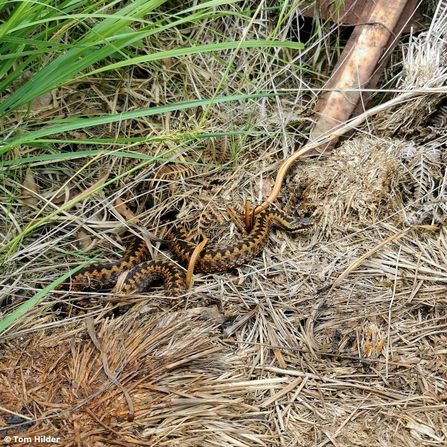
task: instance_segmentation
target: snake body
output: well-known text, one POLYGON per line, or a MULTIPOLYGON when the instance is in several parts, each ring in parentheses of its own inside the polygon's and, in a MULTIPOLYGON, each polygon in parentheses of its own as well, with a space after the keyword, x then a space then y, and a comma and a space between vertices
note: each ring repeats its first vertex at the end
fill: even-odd
MULTIPOLYGON (((278 209, 267 209, 258 214, 255 219, 253 227, 250 233, 244 236, 238 241, 231 245, 206 245, 200 253, 199 257, 195 265, 195 271, 205 273, 225 271, 239 266, 249 261, 255 257, 263 250, 269 239, 269 233, 272 227, 277 227, 292 232, 299 232, 310 226, 312 223, 310 219, 292 218, 282 211, 278 209)), ((177 225, 168 235, 170 242, 169 247, 174 256, 183 266, 187 267, 196 245, 187 241, 188 234, 185 228, 181 225, 177 225)))
MULTIPOLYGON (((186 290, 185 279, 185 272, 173 262, 165 260, 149 260, 149 252, 144 240, 135 238, 129 246, 124 256, 115 262, 107 263, 94 263, 87 265, 74 274, 69 281, 61 284, 58 289, 76 291, 111 289, 116 283, 119 276, 125 271, 129 271, 120 291, 125 294, 140 293, 147 289, 156 281, 161 281, 170 295, 177 296, 182 294, 186 290)), ((249 261, 259 254, 267 244, 271 228, 278 227, 288 231, 295 232, 302 231, 313 224, 310 218, 292 218, 277 208, 264 210, 256 216, 252 231, 233 244, 227 245, 206 245, 201 252, 195 265, 195 272, 218 272, 232 269, 249 261)), ((165 237, 168 242, 169 248, 176 260, 186 268, 197 245, 187 241, 188 233, 183 225, 179 224, 172 227, 165 237)))

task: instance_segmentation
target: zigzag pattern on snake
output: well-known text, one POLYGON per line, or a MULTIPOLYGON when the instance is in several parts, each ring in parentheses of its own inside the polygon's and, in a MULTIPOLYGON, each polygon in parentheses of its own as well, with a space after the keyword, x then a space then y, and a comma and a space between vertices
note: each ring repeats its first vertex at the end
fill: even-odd
MULTIPOLYGON (((157 280, 162 282, 168 293, 173 296, 180 296, 185 290, 185 272, 173 262, 162 260, 149 260, 149 252, 144 240, 135 237, 122 258, 112 263, 92 263, 81 269, 72 276, 70 280, 58 286, 59 290, 81 291, 88 290, 101 290, 113 288, 122 272, 129 271, 120 293, 128 294, 139 293, 144 291, 157 280)), ((200 254, 195 266, 195 272, 216 272, 228 270, 241 265, 249 261, 259 254, 267 244, 271 228, 278 227, 288 231, 295 232, 301 231, 312 225, 311 218, 293 218, 276 208, 262 211, 256 216, 252 231, 233 244, 229 245, 206 245, 200 254)), ((187 232, 183 225, 179 224, 172 227, 165 236, 173 256, 182 266, 187 267, 196 245, 187 241, 187 232)))

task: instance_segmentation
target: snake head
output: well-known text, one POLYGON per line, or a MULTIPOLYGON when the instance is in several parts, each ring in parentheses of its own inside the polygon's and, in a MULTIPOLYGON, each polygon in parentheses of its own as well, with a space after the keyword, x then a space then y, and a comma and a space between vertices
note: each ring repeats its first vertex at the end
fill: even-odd
POLYGON ((311 217, 305 217, 303 218, 295 218, 293 222, 288 229, 291 233, 295 233, 304 231, 308 229, 315 224, 311 217))

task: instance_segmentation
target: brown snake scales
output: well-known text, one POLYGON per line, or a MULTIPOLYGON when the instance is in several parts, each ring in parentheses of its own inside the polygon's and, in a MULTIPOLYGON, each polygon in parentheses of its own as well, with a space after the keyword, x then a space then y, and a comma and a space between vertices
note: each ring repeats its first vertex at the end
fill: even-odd
MULTIPOLYGON (((122 272, 128 271, 120 293, 125 294, 133 294, 142 292, 149 288, 155 281, 161 281, 170 296, 178 296, 183 294, 186 288, 184 271, 172 261, 164 260, 150 260, 148 247, 143 239, 134 238, 123 257, 115 262, 107 263, 93 263, 84 267, 72 275, 70 279, 58 286, 57 290, 70 290, 74 292, 89 290, 103 290, 113 288, 122 272)), ((251 260, 261 252, 268 242, 270 229, 276 227, 292 232, 298 232, 310 227, 312 223, 311 218, 292 218, 278 208, 262 210, 255 218, 254 224, 250 233, 231 245, 206 245, 200 253, 195 266, 195 272, 216 272, 228 270, 241 265, 251 260)), ((187 267, 196 245, 187 241, 187 232, 183 225, 179 224, 173 226, 165 236, 170 250, 175 258, 182 266, 187 267)))

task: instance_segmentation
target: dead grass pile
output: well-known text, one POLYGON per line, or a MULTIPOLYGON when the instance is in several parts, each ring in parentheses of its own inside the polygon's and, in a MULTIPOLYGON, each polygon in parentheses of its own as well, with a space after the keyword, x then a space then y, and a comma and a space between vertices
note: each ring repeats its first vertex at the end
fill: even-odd
MULTIPOLYGON (((445 288, 445 231, 412 230, 374 252, 379 243, 402 230, 409 193, 402 187, 410 182, 400 167, 399 145, 386 139, 381 142, 366 137, 348 142, 324 161, 308 161, 299 166, 297 177, 306 184, 301 188, 291 181, 285 188, 285 195, 301 194, 303 212, 312 209, 319 219, 313 231, 293 238, 277 231, 261 257, 231 273, 196 276, 192 291, 186 297, 190 310, 167 310, 167 298, 149 294, 131 312, 112 320, 100 313, 94 320, 56 321, 47 301, 16 326, 14 336, 3 342, 2 373, 2 425, 9 426, 8 435, 26 437, 49 435, 64 438, 64 445, 275 445, 393 445, 400 446, 443 445, 444 401, 447 395, 444 343, 447 324, 445 288), (353 262, 372 249, 372 254, 336 288, 329 293, 326 288, 353 262), (222 312, 198 307, 202 298, 216 298, 222 312)), ((210 201, 196 195, 196 214, 204 216, 210 201)), ((186 186, 186 179, 172 179, 177 192, 186 186)), ((247 171, 238 178, 233 171, 233 180, 247 181, 247 171)), ((256 176, 252 176, 252 188, 258 188, 256 176)), ((247 153, 247 167, 255 166, 247 153)))
MULTIPOLYGON (((301 161, 281 192, 279 205, 293 214, 314 216, 315 228, 295 236, 273 230, 269 246, 255 260, 230 272, 195 276, 194 285, 184 298, 184 308, 171 308, 167 296, 152 291, 136 298, 129 313, 113 318, 103 309, 73 318, 58 319, 52 308, 57 300, 69 298, 53 292, 10 327, 0 338, 0 445, 6 444, 5 436, 30 439, 29 445, 49 445, 34 436, 52 436, 65 446, 311 446, 382 446, 407 447, 446 445, 447 356, 446 231, 431 224, 440 223, 428 213, 410 229, 407 218, 431 190, 431 199, 442 200, 439 190, 445 187, 444 139, 439 138, 440 163, 415 177, 417 163, 406 157, 408 144, 398 132, 401 116, 389 114, 386 132, 380 115, 360 137, 355 136, 324 159, 301 161), (361 263, 332 288, 335 281, 358 259, 361 263), (431 186, 421 193, 421 179, 431 186), (204 300, 212 300, 217 305, 204 307, 204 300)), ((81 159, 55 167, 44 166, 36 175, 40 203, 21 203, 4 232, 5 239, 14 237, 16 229, 32 222, 38 212, 47 212, 113 175, 119 178, 104 190, 51 218, 40 232, 10 254, 8 267, 1 271, 5 315, 82 260, 116 258, 130 231, 150 239, 151 233, 159 234, 166 216, 184 221, 199 233, 230 240, 239 236, 225 212, 226 205, 261 202, 268 192, 279 164, 291 151, 275 133, 267 138, 236 140, 227 135, 206 143, 194 141, 187 147, 170 140, 127 148, 135 159, 107 155, 86 165, 81 159), (129 223, 117 209, 116 199, 121 198, 139 219, 129 223), (138 164, 137 157, 162 155, 158 163, 138 164)), ((185 58, 166 72, 182 80, 186 92, 209 95, 219 78, 217 61, 185 58)), ((250 117, 248 126, 259 129, 274 122, 275 112, 267 121, 259 103, 247 112, 246 102, 230 110, 214 109, 208 125, 220 129, 250 117)), ((159 122, 144 120, 125 130, 132 136, 142 135, 149 128, 154 135, 199 125, 200 117, 182 114, 160 117, 159 122)), ((128 84, 127 99, 135 108, 152 91, 154 98, 173 83, 162 84, 165 71, 160 71, 152 88, 135 78, 128 84)), ((11 191, 22 187, 19 173, 4 180, 11 191)), ((169 256, 158 242, 151 242, 154 257, 169 256)), ((212 30, 203 28, 195 39, 212 39, 212 30)), ((423 103, 416 102, 412 114, 423 114, 423 103)), ((106 294, 88 293, 89 297, 105 302, 106 294)), ((433 119, 427 115, 419 124, 421 129, 433 119)), ((295 88, 296 77, 283 75, 295 88)), ((441 125, 429 131, 441 136, 441 125)), ((110 136, 118 129, 100 129, 110 136)), ((101 87, 113 85, 112 80, 105 80, 101 87)))
POLYGON ((18 415, 28 413, 29 402, 33 402, 33 412, 36 417, 30 425, 23 419, 25 427, 32 425, 25 436, 33 438, 49 433, 64 440, 63 445, 103 442, 108 445, 119 439, 124 446, 138 435, 143 445, 161 445, 174 434, 182 445, 199 445, 203 442, 218 442, 222 445, 237 445, 239 439, 264 439, 263 430, 257 430, 259 414, 245 399, 248 390, 256 384, 243 384, 244 375, 228 375, 226 369, 229 364, 242 370, 241 361, 217 341, 219 334, 216 321, 208 316, 204 321, 199 312, 181 312, 162 315, 147 315, 142 308, 138 315, 132 314, 111 321, 103 318, 85 320, 81 324, 71 325, 42 333, 37 337, 28 336, 25 343, 17 339, 6 343, 3 348, 9 350, 8 366, 4 365, 1 381, 1 405, 12 410, 2 416, 4 422, 21 419, 18 415), (16 380, 25 372, 20 385, 16 380), (219 415, 222 422, 214 418, 219 415))
POLYGON ((403 143, 398 140, 372 138, 366 135, 346 142, 329 157, 319 163, 303 164, 296 167, 297 172, 292 183, 305 185, 305 189, 303 194, 306 204, 315 208, 314 216, 318 222, 318 231, 324 232, 326 237, 334 232, 346 233, 363 229, 388 216, 390 210, 398 210, 402 203, 402 198, 399 189, 405 177, 405 173, 397 156, 403 143), (338 227, 343 223, 343 228, 338 227))

